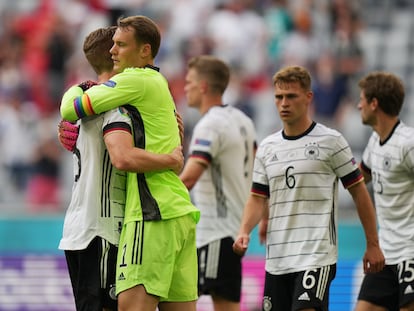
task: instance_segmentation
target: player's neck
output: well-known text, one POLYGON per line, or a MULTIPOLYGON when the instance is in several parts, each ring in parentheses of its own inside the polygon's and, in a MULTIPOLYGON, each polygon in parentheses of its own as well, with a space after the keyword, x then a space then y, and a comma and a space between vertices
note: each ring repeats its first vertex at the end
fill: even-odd
POLYGON ((295 136, 299 136, 306 132, 312 124, 313 123, 312 119, 311 119, 307 117, 306 119, 302 120, 296 120, 292 122, 284 122, 284 125, 283 130, 285 135, 294 137, 295 136))
POLYGON ((205 96, 203 100, 199 110, 200 114, 203 115, 208 112, 208 110, 215 106, 221 106, 223 105, 221 96, 205 96))
POLYGON ((113 76, 113 72, 102 72, 102 73, 98 75, 98 83, 103 83, 107 81, 113 76))
POLYGON ((393 116, 395 117, 386 117, 382 118, 379 120, 377 120, 377 122, 373 127, 374 131, 379 135, 381 143, 382 142, 384 142, 390 135, 394 129, 396 125, 399 120, 398 116, 393 116))

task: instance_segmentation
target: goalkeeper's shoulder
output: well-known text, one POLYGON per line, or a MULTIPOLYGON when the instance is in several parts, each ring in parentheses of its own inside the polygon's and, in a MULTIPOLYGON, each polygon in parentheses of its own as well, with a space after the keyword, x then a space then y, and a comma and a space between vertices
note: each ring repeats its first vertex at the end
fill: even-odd
POLYGON ((119 73, 116 74, 110 78, 110 81, 114 81, 117 85, 120 84, 123 86, 130 85, 134 85, 139 81, 141 82, 147 80, 150 75, 148 71, 143 68, 135 68, 130 67, 132 68, 127 68, 123 71, 119 73))

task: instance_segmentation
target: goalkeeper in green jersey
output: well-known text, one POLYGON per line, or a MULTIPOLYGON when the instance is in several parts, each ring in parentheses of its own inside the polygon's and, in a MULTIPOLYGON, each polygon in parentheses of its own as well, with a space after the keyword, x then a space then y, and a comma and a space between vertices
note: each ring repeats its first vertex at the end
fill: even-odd
MULTIPOLYGON (((163 310, 195 310, 197 295, 197 258, 195 242, 195 227, 199 217, 199 212, 191 203, 188 191, 175 172, 170 170, 156 172, 142 173, 127 173, 127 194, 124 223, 119 245, 116 281, 119 308, 125 310, 134 310, 138 309, 155 310, 159 304, 163 310)), ((166 80, 154 65, 154 60, 160 45, 160 35, 157 25, 149 18, 142 16, 133 16, 119 20, 117 29, 113 37, 114 43, 110 51, 114 65, 114 70, 120 72, 105 83, 92 87, 85 91, 77 85, 70 88, 63 96, 61 107, 62 118, 70 121, 100 113, 128 103, 127 108, 132 121, 135 146, 154 153, 168 153, 181 144, 175 112, 175 106, 166 80)), ((119 161, 113 164, 121 170, 134 171, 133 165, 119 156, 119 161)))
MULTIPOLYGON (((64 250, 73 291, 76 310, 101 311, 117 311, 117 302, 115 294, 115 279, 116 261, 120 232, 124 215, 126 184, 126 172, 121 171, 112 166, 109 157, 116 160, 116 150, 124 139, 132 142, 131 120, 121 107, 102 114, 80 120, 75 124, 64 121, 59 124, 59 139, 64 147, 73 152, 74 169, 74 181, 70 203, 66 211, 62 236, 59 248, 64 250)), ((113 74, 113 65, 109 51, 112 45, 112 38, 116 27, 105 27, 91 32, 85 39, 83 49, 86 58, 97 74, 99 83, 107 81, 113 74)), ((135 147, 130 142, 130 149, 123 148, 123 157, 139 162, 134 162, 141 172, 147 171, 172 169, 178 173, 181 169, 184 161, 180 148, 176 148, 172 154, 152 154, 135 147)), ((80 84, 85 90, 98 83, 87 81, 80 84)))

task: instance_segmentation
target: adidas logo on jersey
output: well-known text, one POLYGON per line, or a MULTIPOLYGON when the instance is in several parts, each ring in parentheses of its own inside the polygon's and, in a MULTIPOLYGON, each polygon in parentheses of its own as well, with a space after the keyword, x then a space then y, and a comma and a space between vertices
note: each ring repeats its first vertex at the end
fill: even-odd
POLYGON ((118 280, 125 280, 126 278, 125 279, 124 275, 122 271, 118 278, 118 280))
POLYGON ((414 293, 414 291, 411 285, 408 285, 405 290, 404 293, 405 294, 410 294, 414 293))
POLYGON ((278 158, 276 154, 274 154, 271 159, 271 162, 275 162, 278 161, 278 158))
POLYGON ((303 300, 310 301, 310 298, 307 292, 305 292, 301 294, 298 298, 298 300, 303 300))

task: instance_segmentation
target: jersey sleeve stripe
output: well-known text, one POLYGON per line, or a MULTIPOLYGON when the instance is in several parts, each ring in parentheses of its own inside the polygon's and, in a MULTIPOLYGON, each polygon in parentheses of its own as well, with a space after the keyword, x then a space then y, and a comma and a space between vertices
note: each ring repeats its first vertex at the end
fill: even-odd
POLYGON ((358 169, 355 170, 349 174, 341 178, 341 181, 345 189, 346 189, 354 185, 355 184, 360 182, 363 181, 363 176, 360 170, 358 169))
POLYGON ((212 159, 212 157, 209 153, 200 151, 195 151, 189 156, 192 158, 194 158, 202 160, 204 162, 210 163, 212 159))
POLYGON ((104 136, 112 132, 117 131, 123 131, 132 134, 132 132, 131 128, 129 124, 124 122, 114 122, 105 126, 103 130, 103 134, 104 136))
POLYGON ((253 183, 251 188, 251 192, 259 196, 266 197, 267 199, 270 195, 269 186, 264 185, 257 183, 253 183))
POLYGON ((80 118, 87 116, 94 115, 96 114, 93 109, 89 96, 86 94, 82 94, 84 95, 79 96, 74 99, 74 106, 77 116, 80 118))

